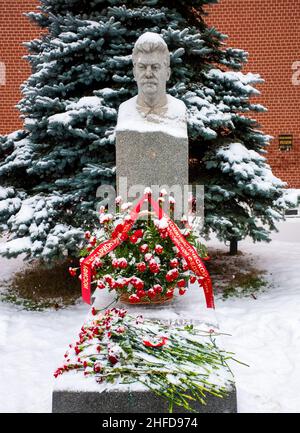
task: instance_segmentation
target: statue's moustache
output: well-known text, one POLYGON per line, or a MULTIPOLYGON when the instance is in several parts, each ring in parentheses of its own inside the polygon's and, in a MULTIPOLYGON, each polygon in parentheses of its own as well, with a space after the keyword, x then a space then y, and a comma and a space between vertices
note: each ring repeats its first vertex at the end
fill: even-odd
POLYGON ((144 80, 140 83, 145 84, 157 84, 157 81, 149 80, 144 80))

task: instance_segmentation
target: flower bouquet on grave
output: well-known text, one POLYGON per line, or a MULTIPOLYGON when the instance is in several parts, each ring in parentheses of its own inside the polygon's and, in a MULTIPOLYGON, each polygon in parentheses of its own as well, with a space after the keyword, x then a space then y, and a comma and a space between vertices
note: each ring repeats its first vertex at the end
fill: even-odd
POLYGON ((82 374, 86 377, 94 378, 103 388, 99 392, 108 391, 114 387, 139 384, 166 400, 169 404, 169 411, 173 412, 173 406, 177 405, 189 411, 196 412, 195 403, 206 404, 208 397, 213 396, 223 398, 231 392, 233 383, 233 376, 227 363, 228 360, 237 360, 232 357, 233 354, 219 349, 214 341, 218 335, 213 329, 201 330, 192 325, 182 326, 172 326, 138 316, 129 315, 126 310, 114 308, 107 310, 103 313, 93 308, 89 320, 83 325, 77 341, 70 345, 64 356, 65 360, 63 365, 56 370, 54 374, 56 378, 71 371, 82 374))
MULTIPOLYGON (((81 252, 81 260, 88 256, 92 250, 105 241, 119 236, 122 242, 112 251, 100 258, 95 258, 91 266, 92 283, 95 289, 106 289, 116 292, 121 301, 133 304, 158 304, 170 301, 177 292, 181 297, 186 292, 189 281, 193 283, 200 278, 190 270, 187 262, 173 242, 168 233, 168 219, 164 217, 160 219, 152 218, 153 213, 148 210, 140 213, 147 216, 146 220, 136 220, 127 233, 123 231, 124 225, 130 217, 131 203, 122 203, 120 196, 116 200, 116 215, 109 214, 104 207, 100 208, 100 229, 93 235, 89 232, 85 233, 86 245, 81 252)), ((202 259, 208 259, 206 248, 199 240, 193 231, 186 217, 182 217, 180 231, 184 237, 195 249, 202 259)), ((174 214, 174 198, 169 196, 170 210, 170 215, 174 214)), ((162 192, 159 199, 160 207, 165 199, 165 195, 162 192)), ((71 269, 70 272, 74 274, 77 270, 71 269)))

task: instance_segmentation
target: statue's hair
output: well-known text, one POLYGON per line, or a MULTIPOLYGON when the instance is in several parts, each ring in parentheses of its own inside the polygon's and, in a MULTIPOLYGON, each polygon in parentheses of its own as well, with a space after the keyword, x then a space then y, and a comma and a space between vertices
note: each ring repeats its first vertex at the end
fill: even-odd
POLYGON ((147 32, 140 36, 137 40, 135 44, 133 49, 132 56, 133 65, 135 65, 137 56, 139 52, 144 53, 151 53, 155 51, 158 51, 164 54, 166 67, 170 67, 170 53, 168 47, 166 43, 160 35, 153 33, 147 32))

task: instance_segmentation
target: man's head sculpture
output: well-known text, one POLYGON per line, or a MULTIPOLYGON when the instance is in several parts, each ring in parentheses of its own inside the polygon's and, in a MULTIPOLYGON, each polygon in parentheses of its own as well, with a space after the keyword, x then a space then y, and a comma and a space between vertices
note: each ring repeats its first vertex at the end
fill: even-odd
POLYGON ((170 65, 170 54, 167 45, 161 36, 155 33, 147 32, 139 37, 135 44, 132 55, 133 65, 133 71, 135 80, 138 86, 138 104, 151 107, 158 107, 166 104, 166 82, 169 80, 171 72, 170 65))
POLYGON ((127 100, 122 103, 119 108, 118 115, 117 131, 131 130, 132 131, 163 131, 169 134, 183 137, 187 140, 187 122, 186 107, 183 101, 166 93, 166 84, 169 79, 171 74, 170 63, 170 54, 167 44, 159 34, 150 32, 146 32, 139 37, 134 46, 132 55, 134 80, 137 82, 138 94, 127 100))

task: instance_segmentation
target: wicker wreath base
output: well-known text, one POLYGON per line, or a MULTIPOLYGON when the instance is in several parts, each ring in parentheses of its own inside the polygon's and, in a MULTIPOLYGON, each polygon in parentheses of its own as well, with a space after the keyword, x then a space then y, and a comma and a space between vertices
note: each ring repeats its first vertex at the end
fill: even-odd
POLYGON ((126 304, 133 305, 147 305, 151 304, 158 305, 164 304, 173 300, 172 299, 165 296, 159 296, 159 295, 153 298, 154 299, 141 300, 136 304, 133 303, 129 301, 129 298, 130 294, 126 293, 122 293, 120 296, 119 300, 124 303, 126 304))

